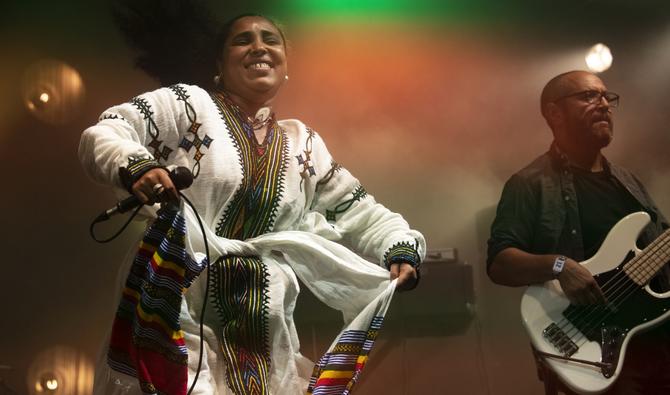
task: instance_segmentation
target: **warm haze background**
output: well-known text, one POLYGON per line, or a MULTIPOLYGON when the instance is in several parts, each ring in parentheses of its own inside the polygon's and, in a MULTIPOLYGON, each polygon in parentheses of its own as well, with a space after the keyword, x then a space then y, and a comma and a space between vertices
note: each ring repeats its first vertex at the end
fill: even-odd
MULTIPOLYGON (((663 212, 670 214, 669 98, 670 71, 670 7, 665 1, 585 0, 550 1, 360 0, 211 1, 207 2, 221 19, 251 10, 274 16, 284 23, 290 41, 289 80, 276 104, 278 118, 299 118, 321 133, 337 160, 352 171, 378 200, 406 217, 410 224, 424 233, 430 248, 458 247, 461 259, 473 267, 475 296, 474 315, 451 325, 431 325, 441 317, 405 320, 382 333, 357 392, 364 394, 535 394, 541 391, 517 310, 522 290, 492 285, 484 273, 485 245, 494 207, 506 178, 547 149, 552 137, 539 113, 539 93, 546 80, 561 72, 585 67, 583 57, 589 46, 602 41, 612 49, 615 64, 601 76, 609 88, 622 96, 620 107, 615 110, 615 140, 605 154, 633 171, 643 180, 663 212)), ((111 320, 108 307, 113 304, 115 266, 138 231, 137 226, 112 244, 99 246, 87 236, 90 219, 115 202, 108 188, 94 184, 83 175, 76 154, 80 131, 93 124, 104 109, 159 86, 132 66, 132 55, 113 26, 106 1, 56 2, 32 0, 3 4, 0 17, 0 149, 4 178, 0 201, 5 210, 2 222, 2 339, 0 343, 0 365, 12 365, 13 370, 0 369, 0 377, 19 393, 28 393, 27 377, 40 352, 60 346, 78 351, 81 360, 94 359, 111 320), (21 102, 20 80, 28 67, 41 59, 59 59, 80 71, 87 95, 72 120, 63 125, 51 125, 35 119, 21 102)), ((426 290, 453 287, 454 279, 427 275, 421 284, 426 290)), ((419 301, 425 307, 450 303, 433 294, 419 301)), ((329 335, 314 332, 305 347, 330 340, 329 335)))

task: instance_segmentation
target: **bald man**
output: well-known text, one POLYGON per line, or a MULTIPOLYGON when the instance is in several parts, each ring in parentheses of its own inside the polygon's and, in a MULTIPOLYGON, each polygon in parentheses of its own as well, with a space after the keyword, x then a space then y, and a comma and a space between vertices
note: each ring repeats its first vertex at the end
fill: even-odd
MULTIPOLYGON (((577 305, 595 304, 604 302, 604 295, 589 271, 578 263, 593 256, 598 250, 612 226, 632 212, 647 211, 653 220, 643 231, 638 240, 640 249, 650 243, 669 226, 640 181, 628 171, 606 160, 601 151, 613 140, 613 110, 618 104, 620 96, 608 90, 602 80, 592 73, 581 71, 572 71, 555 77, 546 84, 541 95, 541 112, 553 134, 554 140, 549 150, 510 178, 504 187, 488 243, 487 273, 494 283, 509 286, 523 286, 557 279, 570 303, 577 305)), ((666 324, 632 338, 626 354, 622 373, 607 394, 670 394, 670 325, 666 324)), ((652 288, 661 292, 669 289, 670 267, 666 265, 652 281, 652 288)), ((551 373, 539 358, 539 369, 546 382, 552 382, 551 373)))

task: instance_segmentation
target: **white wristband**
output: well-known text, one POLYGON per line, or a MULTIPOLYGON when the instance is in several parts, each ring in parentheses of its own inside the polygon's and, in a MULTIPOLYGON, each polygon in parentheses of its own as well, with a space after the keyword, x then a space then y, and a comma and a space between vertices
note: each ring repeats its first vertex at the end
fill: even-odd
POLYGON ((553 277, 557 279, 558 276, 562 271, 565 265, 566 259, 568 259, 564 256, 559 256, 555 258, 552 269, 553 277))

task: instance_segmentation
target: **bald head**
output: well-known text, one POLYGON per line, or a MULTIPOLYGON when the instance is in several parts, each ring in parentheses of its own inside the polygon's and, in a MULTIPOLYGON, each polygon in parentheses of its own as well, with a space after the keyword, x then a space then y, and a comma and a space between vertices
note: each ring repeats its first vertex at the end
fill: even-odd
POLYGON ((596 152, 605 147, 611 142, 613 135, 613 125, 611 107, 606 98, 607 88, 601 79, 593 73, 582 71, 572 71, 558 75, 551 79, 544 88, 541 95, 541 104, 542 114, 553 133, 555 141, 563 151, 582 152, 587 149, 596 152), (595 93, 587 96, 590 91, 595 93))
POLYGON ((586 76, 592 76, 598 78, 595 74, 586 71, 576 70, 560 74, 549 81, 545 86, 541 94, 541 111, 543 116, 547 119, 547 114, 546 112, 548 104, 553 102, 560 98, 575 92, 575 89, 578 84, 578 81, 582 79, 586 76))

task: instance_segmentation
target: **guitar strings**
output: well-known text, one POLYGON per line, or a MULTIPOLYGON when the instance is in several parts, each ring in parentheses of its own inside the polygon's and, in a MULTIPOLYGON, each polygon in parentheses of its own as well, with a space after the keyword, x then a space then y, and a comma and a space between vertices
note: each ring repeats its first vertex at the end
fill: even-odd
MULTIPOLYGON (((565 318, 558 323, 561 329, 565 329, 566 325, 576 321, 585 319, 587 317, 580 317, 580 315, 584 316, 585 315, 587 316, 591 314, 596 311, 598 306, 591 306, 581 307, 572 305, 573 310, 564 315, 565 318)), ((614 278, 626 279, 622 276, 620 271, 611 279, 607 283, 603 284, 604 293, 607 294, 610 289, 609 284, 614 278)), ((574 326, 572 329, 574 330, 574 326)))
MULTIPOLYGON (((654 248, 644 251, 649 253, 641 254, 634 260, 625 265, 625 269, 624 273, 619 273, 607 283, 603 285, 604 293, 609 294, 608 301, 608 305, 598 305, 586 307, 579 307, 570 318, 573 320, 570 324, 578 323, 575 316, 581 313, 582 317, 577 318, 583 321, 579 328, 571 327, 566 333, 566 338, 558 345, 564 345, 568 342, 573 341, 577 347, 580 347, 588 341, 588 336, 592 330, 597 329, 602 322, 617 311, 622 304, 640 288, 640 285, 634 282, 634 280, 627 276, 625 272, 629 272, 634 277, 639 277, 641 273, 647 276, 647 280, 658 270, 650 271, 647 262, 656 260, 661 266, 664 262, 654 257, 654 253, 669 243, 662 240, 654 248), (642 272, 638 271, 634 271, 643 266, 642 272), (612 285, 613 280, 617 282, 612 285), (625 287, 622 292, 621 287, 625 287), (591 319, 589 323, 587 317, 591 319)), ((565 329, 567 322, 560 325, 565 329)))
POLYGON ((577 307, 571 316, 563 319, 560 326, 563 331, 569 325, 573 327, 564 332, 568 338, 559 344, 564 345, 566 341, 580 342, 583 338, 587 338, 577 346, 584 345, 588 338, 588 333, 596 328, 631 296, 640 286, 632 279, 626 273, 640 274, 634 271, 642 267, 644 272, 650 277, 658 270, 652 271, 648 270, 648 261, 653 261, 657 252, 668 245, 668 241, 666 237, 670 232, 666 232, 649 245, 641 254, 635 257, 623 266, 623 270, 616 274, 601 287, 608 301, 608 305, 596 305, 584 307, 577 307), (572 323, 578 320, 586 321, 581 330, 572 323), (590 323, 585 320, 595 313, 597 318, 592 318, 590 323), (577 332, 577 337, 573 338, 575 332, 577 332), (621 287, 625 287, 622 293, 621 287), (577 317, 581 314, 584 317, 577 317))
MULTIPOLYGON (((648 282, 642 278, 631 278, 628 272, 632 272, 634 277, 640 277, 639 268, 643 267, 643 272, 651 277, 655 272, 650 270, 647 264, 651 259, 653 263, 654 257, 662 248, 667 246, 668 241, 659 238, 657 243, 653 243, 641 254, 635 257, 623 266, 621 271, 617 273, 605 282, 601 287, 608 303, 607 305, 593 305, 588 307, 596 310, 612 306, 618 302, 622 302, 621 297, 628 296, 624 293, 639 286, 638 282, 644 283, 648 282), (622 292, 622 287, 626 288, 622 292)), ((588 312, 589 308, 584 308, 580 310, 588 312)), ((573 315, 571 320, 579 319, 573 315)))
POLYGON ((601 287, 608 303, 604 305, 596 305, 585 307, 573 306, 577 308, 564 316, 556 325, 565 333, 566 337, 558 346, 564 346, 570 341, 576 343, 580 342, 578 348, 588 341, 587 334, 596 328, 641 287, 636 281, 646 284, 649 280, 663 265, 664 259, 657 256, 657 252, 667 246, 670 242, 670 229, 655 240, 641 253, 622 266, 622 270, 610 278, 601 287), (585 321, 586 326, 582 326, 582 332, 572 322, 585 321), (655 265, 646 265, 650 262, 657 265, 656 270, 650 269, 655 265), (596 313, 596 317, 590 321, 586 320, 596 313), (573 339, 576 331, 578 336, 573 339))
POLYGON ((595 311, 604 309, 610 313, 622 304, 638 289, 642 287, 639 283, 646 284, 651 277, 660 269, 661 264, 654 270, 650 268, 657 264, 663 262, 657 258, 658 253, 666 248, 669 242, 664 238, 660 238, 653 243, 642 253, 623 266, 622 270, 602 285, 603 292, 608 302, 608 305, 594 305, 595 311), (648 265, 651 261, 652 265, 648 265))
POLYGON ((605 305, 603 311, 606 313, 602 317, 592 321, 586 331, 590 331, 598 327, 603 321, 616 312, 616 310, 641 288, 645 286, 648 282, 664 264, 664 260, 658 257, 656 253, 660 250, 665 250, 668 244, 668 240, 662 240, 650 250, 648 254, 646 248, 644 253, 640 255, 640 259, 632 261, 625 265, 620 273, 617 273, 617 277, 620 277, 616 284, 614 284, 615 288, 609 293, 613 294, 612 301, 605 305), (606 308, 612 304, 614 308, 606 308), (656 271, 651 268, 657 266, 656 271))

